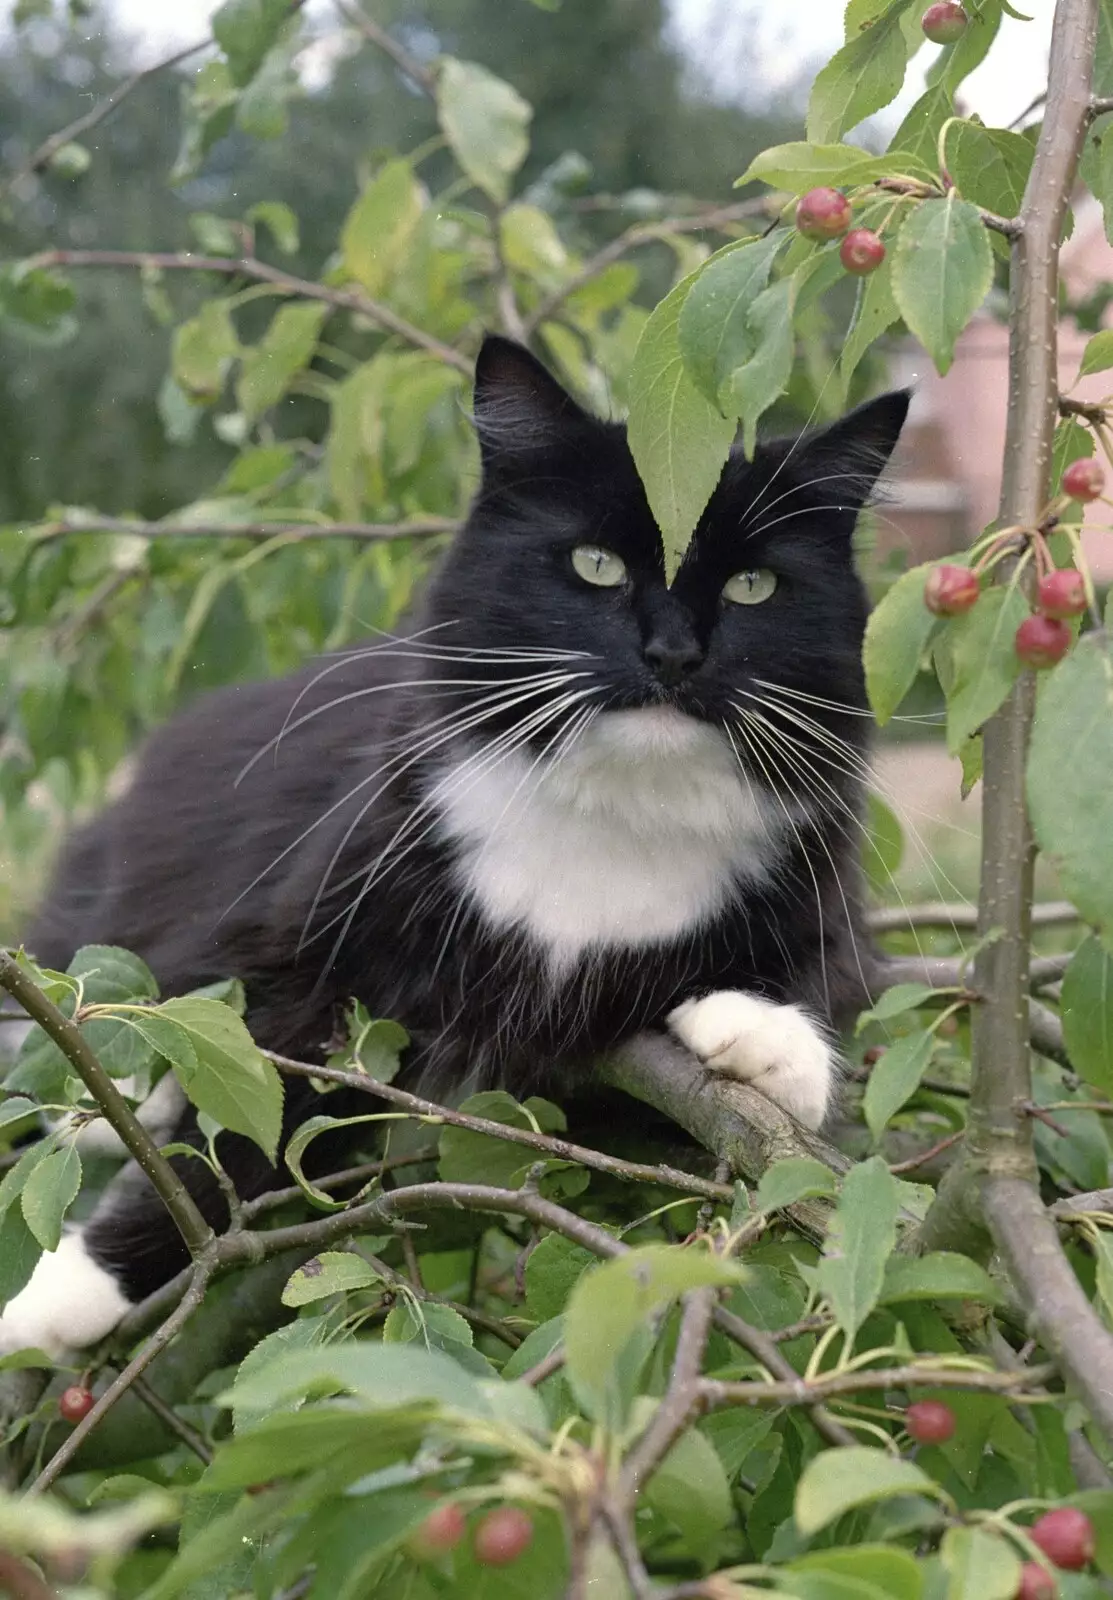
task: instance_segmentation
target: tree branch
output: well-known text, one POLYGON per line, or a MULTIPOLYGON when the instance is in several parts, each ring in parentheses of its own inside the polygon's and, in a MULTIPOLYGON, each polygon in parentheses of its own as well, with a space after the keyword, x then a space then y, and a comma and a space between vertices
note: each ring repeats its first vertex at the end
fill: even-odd
POLYGON ((926 1387, 1010 1395, 1027 1396, 1056 1376, 1058 1369, 1054 1363, 1012 1371, 986 1371, 948 1367, 925 1360, 901 1367, 828 1372, 811 1379, 798 1377, 785 1381, 757 1382, 731 1382, 704 1378, 697 1385, 705 1407, 712 1408, 722 1405, 807 1405, 859 1392, 898 1390, 926 1387))
POLYGON ((45 543, 65 536, 87 534, 123 534, 146 539, 270 539, 284 535, 296 535, 298 540, 345 538, 372 541, 435 536, 455 532, 460 525, 458 520, 434 516, 395 523, 371 523, 262 521, 239 524, 204 524, 165 522, 149 522, 88 513, 77 520, 54 520, 29 529, 36 542, 45 543))
MULTIPOLYGON (((973 931, 977 925, 977 907, 963 903, 931 903, 874 909, 869 915, 868 922, 873 933, 903 932, 911 928, 934 928, 957 931, 973 931)), ((1078 923, 1081 919, 1077 910, 1070 902, 1061 901, 1035 905, 1032 909, 1032 926, 1078 923)))
POLYGON ((8 953, 0 949, 0 983, 58 1046, 97 1102, 103 1114, 154 1187, 195 1260, 203 1254, 213 1241, 213 1234, 176 1172, 160 1151, 100 1063, 77 1023, 64 1016, 8 953))
POLYGON ((667 1390, 649 1424, 629 1453, 623 1466, 621 1491, 629 1511, 640 1490, 690 1423, 702 1404, 701 1379, 702 1366, 717 1300, 717 1289, 703 1288, 691 1292, 684 1297, 684 1310, 667 1390))
POLYGON ((730 1203, 734 1197, 733 1187, 667 1166, 628 1162, 551 1135, 545 1135, 462 1113, 380 1082, 363 1072, 323 1068, 266 1051, 262 1052, 282 1071, 289 1075, 332 1082, 370 1094, 435 1125, 448 1124, 524 1146, 550 1158, 573 1162, 627 1181, 656 1183, 698 1196, 730 1203))
POLYGON ((342 0, 336 0, 336 8, 342 17, 353 26, 370 42, 388 56, 407 78, 418 88, 431 98, 435 98, 436 86, 435 74, 401 46, 388 32, 370 18, 356 5, 349 6, 342 0))
POLYGON ((29 267, 157 269, 167 271, 192 271, 211 272, 271 285, 279 294, 320 301, 359 314, 470 378, 474 369, 468 357, 398 315, 391 308, 361 292, 336 289, 286 273, 252 257, 241 258, 193 254, 189 252, 154 252, 115 250, 71 250, 57 249, 39 253, 24 264, 29 267))

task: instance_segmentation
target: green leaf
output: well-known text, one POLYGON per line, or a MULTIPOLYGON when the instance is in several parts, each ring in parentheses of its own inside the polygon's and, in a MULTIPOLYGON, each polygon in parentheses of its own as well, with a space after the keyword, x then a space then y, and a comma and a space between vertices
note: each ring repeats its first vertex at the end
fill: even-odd
POLYGON ((855 313, 843 344, 840 366, 843 383, 848 386, 851 378, 870 347, 885 331, 900 319, 900 312, 893 295, 892 281, 893 261, 893 243, 890 239, 886 256, 880 267, 859 283, 855 313))
POLYGON ((171 370, 174 378, 184 392, 198 403, 209 404, 219 399, 227 372, 233 359, 239 352, 239 343, 227 301, 215 299, 206 301, 198 315, 180 326, 175 332, 172 344, 171 370))
POLYGON ((386 163, 360 194, 348 215, 341 231, 341 252, 345 272, 373 295, 377 295, 393 278, 404 260, 423 210, 421 189, 407 160, 396 159, 386 163))
POLYGON ((351 1392, 368 1407, 387 1411, 421 1402, 483 1417, 490 1415, 490 1405, 469 1375, 443 1353, 405 1345, 361 1341, 284 1352, 256 1365, 247 1377, 242 1366, 233 1390, 218 1396, 218 1403, 254 1411, 270 1411, 289 1401, 331 1389, 351 1392))
POLYGON ((774 188, 800 194, 816 186, 847 187, 874 182, 878 178, 897 175, 913 177, 922 181, 933 181, 937 175, 926 163, 898 152, 877 156, 856 146, 843 143, 827 144, 800 141, 768 148, 759 154, 736 183, 737 188, 759 179, 774 188))
POLYGON ((1019 214, 1035 152, 1033 140, 1007 130, 989 129, 974 121, 960 120, 948 127, 945 141, 947 167, 954 183, 963 198, 1000 216, 1014 218, 1019 214))
POLYGON ((234 1433, 238 1433, 256 1418, 258 1410, 266 1411, 267 1407, 255 1408, 241 1403, 244 1386, 279 1357, 297 1351, 315 1348, 327 1342, 332 1328, 332 1319, 327 1314, 302 1317, 268 1334, 250 1349, 241 1362, 226 1402, 231 1408, 234 1433))
POLYGON ((931 1062, 935 1044, 935 1035, 926 1029, 895 1040, 871 1069, 864 1096, 864 1112, 867 1124, 875 1141, 879 1140, 890 1119, 903 1107, 916 1091, 931 1062))
POLYGON ((676 332, 685 369, 704 397, 718 408, 720 389, 731 374, 753 354, 758 337, 749 320, 757 298, 766 287, 774 258, 787 239, 787 230, 777 230, 764 239, 727 247, 711 258, 694 281, 680 311, 676 332))
POLYGON ((495 1370, 489 1361, 473 1348, 474 1339, 471 1327, 463 1316, 451 1307, 433 1302, 417 1302, 408 1297, 399 1300, 387 1316, 383 1330, 384 1341, 389 1344, 414 1344, 428 1351, 440 1351, 457 1361, 476 1376, 497 1379, 495 1370))
POLYGON ((256 345, 244 350, 241 369, 236 388, 238 405, 251 423, 282 399, 295 375, 309 364, 315 352, 322 325, 330 311, 327 305, 310 302, 285 306, 278 310, 262 340, 256 345))
POLYGON ((756 445, 756 430, 759 419, 786 389, 791 375, 795 346, 793 317, 797 284, 795 277, 782 279, 765 290, 755 300, 750 313, 750 327, 755 340, 754 352, 726 378, 719 398, 723 409, 737 415, 742 423, 744 447, 747 457, 752 459, 756 445))
POLYGON ((699 1424, 700 1431, 710 1440, 718 1455, 730 1483, 736 1478, 749 1458, 761 1445, 773 1428, 774 1418, 772 1412, 736 1407, 718 1411, 703 1419, 699 1424))
POLYGON ((905 572, 888 591, 868 619, 863 654, 869 699, 878 723, 883 726, 896 711, 918 675, 927 645, 938 620, 924 605, 924 586, 934 564, 928 563, 905 572))
POLYGON ((1059 873, 1064 891, 1087 921, 1096 926, 1106 946, 1113 954, 1113 662, 1107 641, 1096 635, 1085 635, 1072 653, 1046 675, 1039 694, 1028 762, 1028 803, 1037 842, 1059 873))
POLYGON ((573 1290, 583 1274, 597 1259, 589 1250, 556 1233, 545 1236, 529 1254, 525 1268, 526 1305, 530 1315, 540 1323, 548 1322, 562 1313, 573 1290))
POLYGON ((267 228, 280 252, 289 256, 297 251, 299 243, 299 230, 297 216, 285 202, 275 201, 260 201, 251 206, 246 213, 246 218, 249 223, 262 225, 267 228))
POLYGON ((268 52, 277 41, 283 25, 293 12, 289 0, 225 0, 213 16, 212 23, 214 37, 226 56, 233 83, 242 88, 254 78, 268 52))
POLYGON ((282 1119, 283 1086, 275 1067, 259 1052, 241 1019, 223 1002, 182 996, 165 1002, 157 1011, 179 1025, 188 1035, 196 1057, 195 1069, 183 1063, 170 1063, 190 1103, 231 1132, 239 1133, 254 1141, 273 1162, 276 1158, 282 1119))
POLYGON ((1113 368, 1113 329, 1103 329, 1089 339, 1081 361, 1079 377, 1113 368))
POLYGON ((1075 1069, 1099 1094, 1113 1096, 1113 958, 1096 938, 1088 937, 1077 948, 1064 976, 1060 1001, 1060 1011, 1066 1048, 1075 1069))
POLYGON ((77 1149, 72 1144, 62 1149, 54 1151, 35 1167, 23 1188, 21 1203, 25 1221, 38 1243, 47 1251, 57 1251, 65 1214, 76 1198, 81 1186, 82 1164, 77 1149))
POLYGON ((947 685, 947 743, 950 753, 957 754, 967 739, 977 734, 1004 701, 1022 669, 1014 647, 1017 629, 1029 614, 1029 607, 1019 588, 994 587, 984 593, 969 613, 948 619, 938 642, 947 650, 951 677, 947 685))
MULTIPOLYGON (((439 1175, 443 1181, 486 1184, 516 1188, 524 1183, 532 1167, 542 1165, 545 1174, 582 1172, 569 1163, 546 1159, 536 1151, 464 1128, 446 1125, 439 1138, 439 1175)), ((567 1123, 563 1112, 553 1103, 533 1096, 522 1105, 504 1090, 494 1090, 472 1095, 459 1108, 468 1114, 525 1130, 541 1129, 544 1133, 561 1135, 567 1131, 567 1123)))
POLYGON ((709 1544, 733 1519, 733 1505, 726 1473, 712 1443, 693 1427, 681 1434, 641 1491, 641 1498, 680 1530, 685 1544, 692 1554, 703 1557, 709 1544))
POLYGON ((311 1117, 299 1125, 288 1141, 284 1151, 284 1160, 291 1174, 306 1197, 316 1209, 327 1212, 336 1212, 344 1209, 351 1203, 348 1199, 338 1200, 316 1186, 303 1174, 302 1163, 306 1148, 319 1134, 348 1127, 381 1122, 389 1117, 391 1113, 367 1113, 348 1118, 337 1118, 323 1114, 311 1117))
POLYGON ((662 538, 667 581, 674 579, 697 523, 721 475, 736 431, 736 421, 727 419, 698 390, 686 371, 679 344, 678 323, 687 296, 697 279, 695 274, 683 280, 655 309, 646 322, 635 351, 630 378, 629 444, 662 538))
POLYGON ((929 1476, 912 1462, 902 1460, 879 1448, 848 1446, 822 1452, 808 1463, 796 1489, 794 1519, 801 1533, 809 1537, 848 1511, 895 1496, 920 1494, 939 1499, 942 1492, 929 1476))
POLYGON ((1104 115, 1089 129, 1084 143, 1080 164, 1080 176, 1102 207, 1106 237, 1113 242, 1113 118, 1104 115))
POLYGON ((473 182, 498 204, 504 204, 509 196, 511 180, 523 163, 529 148, 528 128, 533 110, 512 86, 479 65, 446 56, 440 60, 437 74, 436 101, 440 126, 461 168, 473 182))
POLYGON ((852 1168, 847 1174, 818 1269, 816 1282, 850 1343, 878 1300, 883 1284, 884 1270, 895 1246, 898 1199, 896 1183, 883 1160, 877 1156, 852 1168))
POLYGON ((0 1211, 0 1306, 10 1300, 24 1288, 29 1281, 41 1253, 40 1247, 24 1218, 20 1206, 11 1205, 0 1211))
POLYGON ((744 1280, 743 1268, 704 1251, 682 1250, 664 1245, 647 1245, 592 1269, 582 1277, 570 1297, 565 1315, 566 1373, 577 1396, 591 1417, 619 1425, 632 1397, 628 1387, 638 1375, 628 1368, 638 1366, 648 1349, 643 1336, 651 1330, 654 1318, 685 1291, 706 1285, 736 1284, 744 1280))
POLYGON ((999 1289, 982 1267, 968 1257, 949 1252, 932 1252, 918 1257, 895 1255, 886 1266, 879 1304, 921 1300, 932 1302, 947 1299, 973 1300, 990 1305, 999 1304, 1002 1297, 999 1289))
POLYGON ((13 1096, 0 1101, 0 1128, 22 1121, 31 1116, 37 1117, 40 1109, 36 1102, 24 1096, 13 1096))
POLYGON ((900 18, 912 0, 891 0, 885 12, 840 48, 818 75, 812 88, 807 117, 808 140, 820 145, 829 144, 890 103, 900 91, 904 81, 908 54, 900 18))
POLYGON ((893 256, 893 294, 905 322, 930 355, 941 375, 951 367, 956 340, 985 299, 993 282, 993 255, 986 229, 975 206, 952 193, 941 199, 922 201, 904 222, 893 256))
POLYGON ((1011 1544, 998 1533, 985 1528, 951 1527, 944 1535, 940 1549, 942 1564, 947 1574, 947 1600, 1011 1600, 1018 1590, 1021 1573, 1021 1563, 1011 1544))
POLYGON ((862 1600, 871 1600, 874 1596, 888 1600, 920 1600, 923 1589, 923 1572, 911 1554, 893 1546, 856 1544, 853 1548, 840 1548, 816 1551, 788 1564, 786 1570, 792 1592, 799 1592, 802 1600, 825 1600, 860 1595, 862 1600), (822 1579, 833 1579, 835 1587, 828 1590, 809 1588, 809 1584, 822 1579))
POLYGON ((892 986, 885 991, 876 1005, 860 1014, 856 1031, 860 1032, 869 1022, 883 1022, 921 1007, 931 1000, 940 991, 927 984, 917 983, 900 983, 892 986))
POLYGON ((283 1305, 297 1307, 317 1301, 330 1295, 373 1287, 384 1283, 381 1277, 362 1257, 350 1252, 324 1252, 297 1269, 288 1280, 281 1297, 283 1305))
POLYGON ((754 1198, 754 1211, 769 1212, 781 1209, 809 1196, 829 1196, 836 1192, 835 1174, 823 1163, 809 1157, 788 1157, 773 1162, 762 1176, 754 1198))

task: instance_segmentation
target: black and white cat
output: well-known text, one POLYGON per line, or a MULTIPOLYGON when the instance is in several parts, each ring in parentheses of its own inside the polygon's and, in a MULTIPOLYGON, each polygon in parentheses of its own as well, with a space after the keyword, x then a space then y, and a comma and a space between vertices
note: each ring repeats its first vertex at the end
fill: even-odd
MULTIPOLYGON (((643 1027, 665 1026, 714 1069, 751 1081, 813 1129, 824 1120, 837 1070, 830 1031, 862 1002, 868 946, 858 927, 857 848, 869 736, 860 657, 867 602, 851 561, 853 525, 898 437, 908 396, 884 395, 824 431, 731 456, 672 587, 665 582, 660 539, 620 424, 590 418, 527 351, 490 337, 478 357, 474 409, 482 456, 481 490, 404 637, 383 638, 285 681, 229 688, 206 699, 150 739, 127 793, 71 842, 27 945, 43 963, 64 967, 77 945, 112 942, 142 954, 168 995, 235 973, 246 982, 249 1027, 263 1046, 317 1060, 352 996, 410 1030, 408 1080, 439 1095, 498 1084, 520 1093, 582 1081, 599 1052, 643 1027)), ((127 1307, 185 1264, 179 1238, 144 1179, 132 1170, 104 1197, 92 1221, 46 1257, 0 1321, 0 1345, 81 1346, 105 1334, 127 1307)), ((255 1146, 226 1135, 222 1158, 243 1195, 275 1180, 255 1146)), ((215 1226, 224 1225, 223 1202, 199 1162, 185 1160, 180 1173, 215 1226)), ((309 1090, 290 1089, 287 1128, 307 1116, 309 1090)), ((189 1115, 160 1137, 192 1138, 189 1115)))

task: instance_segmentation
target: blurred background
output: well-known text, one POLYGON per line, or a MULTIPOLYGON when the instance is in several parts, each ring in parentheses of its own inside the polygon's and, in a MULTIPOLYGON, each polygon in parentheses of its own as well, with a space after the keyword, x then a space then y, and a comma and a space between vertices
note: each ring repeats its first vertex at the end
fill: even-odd
MULTIPOLYGON (((183 316, 202 304, 192 279, 152 271, 78 271, 56 306, 47 279, 28 288, 11 265, 0 285, 0 655, 0 802, 0 932, 12 938, 67 818, 97 803, 138 734, 209 684, 275 670, 392 620, 428 559, 422 546, 285 550, 224 580, 246 548, 196 542, 188 554, 146 543, 140 572, 118 540, 61 540, 30 562, 27 530, 78 508, 150 521, 235 504, 345 514, 336 473, 336 398, 326 386, 368 352, 329 328, 335 371, 326 380, 321 361, 245 434, 244 412, 183 391, 174 351, 183 316), (260 460, 286 449, 286 477, 260 460)), ((314 281, 334 270, 345 218, 392 154, 413 155, 426 198, 460 193, 430 100, 370 37, 346 0, 309 0, 290 39, 271 53, 215 136, 211 92, 211 0, 16 0, 0 25, 0 261, 14 265, 43 250, 232 253, 220 232, 261 204, 281 202, 298 226, 281 269, 314 281), (121 108, 38 165, 41 142, 177 52, 184 57, 131 86, 121 108)), ((577 312, 593 367, 553 330, 543 350, 589 398, 622 409, 622 376, 646 310, 729 229, 653 239, 654 221, 736 205, 735 180, 762 147, 799 137, 813 73, 842 37, 842 6, 833 0, 420 0, 364 0, 363 14, 426 65, 443 53, 483 64, 532 105, 529 148, 513 192, 553 224, 531 263, 511 262, 525 296, 632 228, 647 228, 634 280, 613 303, 577 312)), ((1006 333, 992 296, 944 380, 897 329, 878 359, 863 363, 852 399, 889 382, 913 384, 916 403, 889 500, 862 540, 870 581, 964 544, 994 516, 1004 422, 1006 333)), ((943 758, 930 721, 894 725, 878 756, 879 788, 905 823, 901 892, 951 898, 972 888, 977 854, 975 802, 960 804, 955 765, 943 758)), ((962 85, 962 109, 996 125, 1023 128, 1036 113, 1046 65, 1050 4, 1032 0, 1029 24, 1006 19, 991 58, 962 85)), ((475 467, 451 420, 421 459, 363 476, 347 516, 457 515, 475 467)), ((1065 254, 1064 377, 1070 389, 1083 340, 1105 317, 1113 260, 1099 217, 1080 208, 1065 254)), ((826 318, 775 421, 789 426, 841 403, 824 379, 852 306, 826 318)), ((416 299, 412 270, 374 284, 383 300, 467 347, 485 314, 480 290, 460 315, 416 299)), ((432 245, 468 291, 485 269, 464 208, 432 245)), ((858 142, 884 141, 923 91, 932 51, 914 60, 902 97, 858 142)), ((262 332, 248 291, 236 313, 244 339, 262 332)), ((1113 575, 1097 535, 1091 547, 1101 577, 1113 575)), ((936 707, 927 687, 910 711, 930 716, 936 707)))

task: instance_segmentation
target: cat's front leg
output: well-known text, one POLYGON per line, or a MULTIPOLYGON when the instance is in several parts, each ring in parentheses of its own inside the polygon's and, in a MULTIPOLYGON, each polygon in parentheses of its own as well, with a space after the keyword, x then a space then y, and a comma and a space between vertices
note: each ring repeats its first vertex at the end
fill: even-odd
POLYGON ((721 990, 683 1002, 666 1017, 668 1029, 709 1069, 751 1084, 811 1129, 817 1129, 824 1121, 837 1077, 836 1053, 822 1026, 797 1005, 783 1004, 737 990, 721 990))

